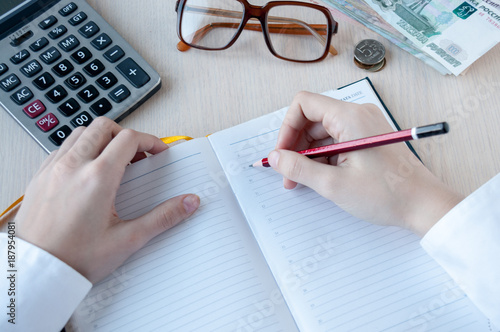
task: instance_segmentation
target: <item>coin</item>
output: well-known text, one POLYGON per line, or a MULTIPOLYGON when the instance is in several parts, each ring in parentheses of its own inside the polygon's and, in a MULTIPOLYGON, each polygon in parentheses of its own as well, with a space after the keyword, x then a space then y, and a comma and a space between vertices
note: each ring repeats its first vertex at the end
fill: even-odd
POLYGON ((367 69, 368 71, 372 72, 376 72, 382 70, 386 63, 385 57, 380 63, 372 66, 371 68, 367 69))
POLYGON ((365 39, 358 43, 355 48, 354 53, 354 58, 362 64, 365 65, 375 65, 381 63, 385 56, 385 47, 379 42, 375 40, 371 39, 365 39))
POLYGON ((361 63, 355 58, 353 59, 356 66, 362 69, 367 70, 372 67, 374 66, 370 65, 365 65, 361 63))

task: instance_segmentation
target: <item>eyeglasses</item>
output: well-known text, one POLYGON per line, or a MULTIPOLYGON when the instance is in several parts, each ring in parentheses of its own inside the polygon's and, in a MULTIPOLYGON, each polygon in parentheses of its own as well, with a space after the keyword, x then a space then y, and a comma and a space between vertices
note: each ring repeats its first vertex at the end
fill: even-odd
POLYGON ((338 24, 333 18, 329 10, 324 7, 314 4, 292 1, 272 1, 263 6, 252 5, 246 0, 177 0, 176 6, 177 18, 177 30, 180 41, 177 48, 181 51, 186 51, 191 47, 199 49, 215 51, 226 49, 233 45, 243 30, 262 31, 267 45, 271 53, 280 59, 298 62, 316 62, 324 59, 328 54, 336 55, 337 51, 331 44, 332 35, 337 32, 338 24))

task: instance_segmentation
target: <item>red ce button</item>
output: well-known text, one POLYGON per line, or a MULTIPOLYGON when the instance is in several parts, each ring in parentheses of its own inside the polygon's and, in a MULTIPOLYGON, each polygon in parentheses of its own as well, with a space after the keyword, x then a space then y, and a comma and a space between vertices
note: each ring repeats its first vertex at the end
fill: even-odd
POLYGON ((31 118, 34 118, 43 113, 46 109, 44 105, 40 100, 37 100, 27 106, 23 109, 26 114, 31 118))

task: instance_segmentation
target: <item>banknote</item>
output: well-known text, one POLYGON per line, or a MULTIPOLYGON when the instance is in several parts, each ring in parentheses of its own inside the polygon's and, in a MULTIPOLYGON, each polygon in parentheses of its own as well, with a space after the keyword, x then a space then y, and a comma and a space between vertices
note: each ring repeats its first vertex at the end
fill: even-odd
POLYGON ((500 0, 373 0, 364 1, 389 24, 412 42, 414 46, 430 56, 454 74, 459 75, 475 61, 500 41, 500 0))
MULTIPOLYGON (((414 45, 413 42, 389 24, 376 12, 362 0, 322 0, 322 4, 334 9, 340 12, 346 16, 374 31, 401 48, 424 62, 435 69, 442 74, 451 74, 451 72, 433 58, 414 45)), ((311 0, 311 2, 318 3, 317 1, 311 0)), ((334 13, 338 15, 335 11, 334 13)))

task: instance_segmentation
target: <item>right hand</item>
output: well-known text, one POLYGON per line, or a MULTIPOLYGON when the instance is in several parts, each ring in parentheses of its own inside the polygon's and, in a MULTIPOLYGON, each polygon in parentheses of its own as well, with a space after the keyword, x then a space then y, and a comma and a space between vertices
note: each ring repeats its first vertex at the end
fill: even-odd
POLYGON ((306 185, 353 215, 376 224, 398 226, 409 229, 422 236, 443 216, 463 198, 459 195, 452 192, 427 169, 403 143, 394 144, 340 154, 334 157, 311 159, 295 152, 304 149, 377 135, 393 131, 382 112, 373 104, 357 104, 344 102, 324 96, 301 91, 294 99, 286 115, 279 133, 276 149, 268 155, 270 165, 284 177, 284 187, 291 190, 299 183, 306 185), (402 172, 402 164, 412 167, 402 172))

